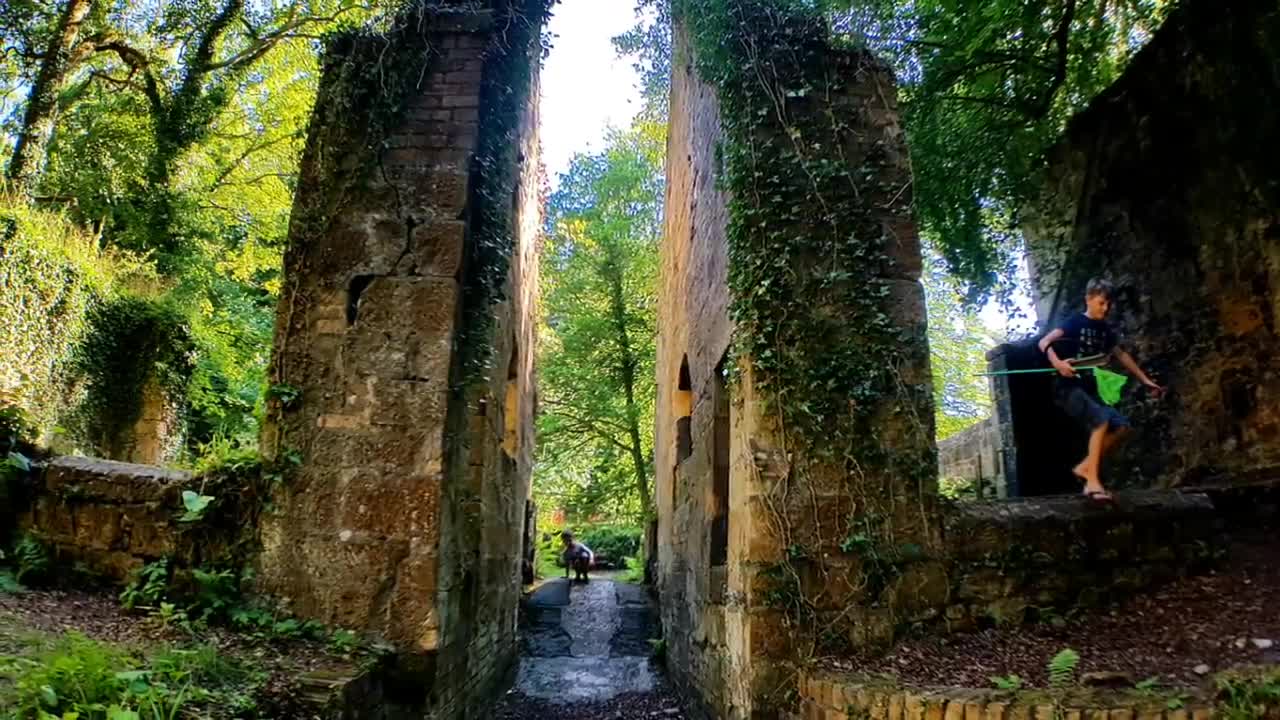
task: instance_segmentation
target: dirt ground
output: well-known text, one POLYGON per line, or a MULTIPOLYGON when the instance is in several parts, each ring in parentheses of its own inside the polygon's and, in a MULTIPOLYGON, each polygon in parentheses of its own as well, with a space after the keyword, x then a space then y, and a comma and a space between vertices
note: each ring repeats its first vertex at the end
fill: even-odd
POLYGON ((1073 648, 1080 656, 1079 673, 1113 672, 1126 674, 1134 683, 1154 678, 1166 686, 1197 687, 1208 674, 1243 664, 1280 664, 1280 538, 1257 535, 1235 541, 1226 563, 1210 574, 1185 578, 1113 608, 1088 612, 1060 623, 998 628, 972 633, 916 638, 900 642, 887 656, 827 661, 831 668, 892 675, 904 681, 924 685, 992 687, 992 676, 1018 675, 1026 686, 1045 686, 1047 662, 1062 649, 1073 648))

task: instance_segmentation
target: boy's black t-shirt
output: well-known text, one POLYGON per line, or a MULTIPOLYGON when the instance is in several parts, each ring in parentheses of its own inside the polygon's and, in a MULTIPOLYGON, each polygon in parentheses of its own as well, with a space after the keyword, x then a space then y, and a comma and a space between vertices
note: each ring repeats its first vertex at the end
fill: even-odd
MULTIPOLYGON (((1055 341, 1052 346, 1058 357, 1064 361, 1076 358, 1082 358, 1100 355, 1109 355, 1118 343, 1118 336, 1114 329, 1104 320, 1095 320, 1082 313, 1077 313, 1065 321, 1060 327, 1063 332, 1062 337, 1055 341)), ((1090 394, 1097 395, 1096 381, 1092 372, 1080 372, 1075 381, 1059 377, 1058 380, 1071 384, 1078 381, 1090 394)))

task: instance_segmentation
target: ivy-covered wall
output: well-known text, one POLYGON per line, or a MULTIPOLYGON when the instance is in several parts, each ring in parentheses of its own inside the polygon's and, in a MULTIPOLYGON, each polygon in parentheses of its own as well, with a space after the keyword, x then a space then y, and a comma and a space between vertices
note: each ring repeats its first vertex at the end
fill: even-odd
POLYGON ((887 68, 863 50, 838 45, 822 16, 804 3, 688 0, 677 3, 678 29, 673 73, 658 368, 657 483, 664 627, 678 683, 718 717, 769 717, 792 702, 796 671, 818 654, 880 642, 866 628, 898 625, 918 611, 917 588, 947 583, 939 543, 929 366, 918 240, 911 214, 910 167, 897 115, 895 82, 887 68))
MULTIPOLYGON (((1280 12, 1273 1, 1251 0, 1225 6, 1206 0, 1183 2, 1117 81, 1076 118, 1049 158, 1041 196, 1023 212, 1040 320, 1044 330, 1081 307, 1088 277, 1107 276, 1120 288, 1113 313, 1125 343, 1152 376, 1172 390, 1164 400, 1153 400, 1132 382, 1120 407, 1134 422, 1136 433, 1117 459, 1111 481, 1116 485, 1162 486, 1270 478, 1280 463, 1280 362, 1276 320, 1280 313, 1280 136, 1280 57, 1274 40, 1280 32, 1280 12)), ((1055 419, 1025 412, 1012 420, 1021 432, 1063 435, 1055 419)), ((1082 432, 1075 451, 1083 452, 1082 432)))
POLYGON ((392 644, 397 656, 385 697, 386 706, 432 717, 473 717, 515 658, 522 532, 532 450, 534 308, 538 213, 536 107, 544 0, 494 0, 488 3, 411 3, 390 26, 343 34, 330 41, 291 222, 271 375, 272 389, 263 445, 266 456, 299 461, 263 523, 262 588, 307 616, 392 644))

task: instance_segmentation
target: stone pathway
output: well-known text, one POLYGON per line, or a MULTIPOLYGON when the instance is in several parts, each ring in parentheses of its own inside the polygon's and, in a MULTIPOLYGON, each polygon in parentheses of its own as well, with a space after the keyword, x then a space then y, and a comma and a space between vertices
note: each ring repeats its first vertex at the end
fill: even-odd
POLYGON ((595 575, 588 584, 572 584, 560 577, 546 582, 526 599, 521 610, 522 649, 516 685, 497 709, 496 717, 504 720, 529 719, 546 720, 673 718, 683 717, 671 688, 650 662, 652 649, 649 639, 657 636, 657 618, 645 588, 595 575))

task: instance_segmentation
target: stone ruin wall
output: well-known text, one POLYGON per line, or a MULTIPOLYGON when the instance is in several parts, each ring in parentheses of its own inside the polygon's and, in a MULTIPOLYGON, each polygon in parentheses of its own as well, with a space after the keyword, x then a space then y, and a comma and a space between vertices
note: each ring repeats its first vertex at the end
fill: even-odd
POLYGON ((363 36, 328 56, 295 203, 276 337, 273 380, 302 390, 296 402, 277 407, 264 432, 264 454, 301 453, 301 466, 275 499, 279 512, 262 521, 261 587, 304 616, 356 630, 394 645, 404 678, 387 701, 455 717, 481 702, 514 661, 522 529, 532 449, 534 310, 536 294, 536 238, 539 227, 536 121, 537 31, 521 21, 500 31, 515 3, 495 3, 491 11, 430 14, 393 42, 410 43, 414 58, 430 52, 430 64, 410 93, 402 120, 376 151, 325 107, 343 107, 378 92, 379 77, 366 74, 351 87, 334 68, 387 46, 387 38, 363 36), (470 337, 467 342, 492 343, 493 365, 482 381, 462 382, 460 333, 470 261, 475 259, 482 172, 502 174, 516 188, 512 197, 497 200, 516 236, 502 301, 489 309, 495 320, 489 337, 470 337), (482 166, 476 155, 495 118, 508 121, 515 114, 520 120, 500 144, 519 151, 511 162, 482 166), (373 159, 377 170, 336 196, 330 188, 373 159), (493 90, 500 85, 528 98, 522 108, 501 107, 513 96, 493 90), (310 222, 318 208, 331 222, 310 222))
POLYGON ((1007 493, 1004 474, 1002 446, 998 425, 994 416, 989 416, 966 429, 938 442, 938 473, 940 479, 966 480, 970 482, 980 498, 1005 497, 1007 493))
POLYGON ((1050 158, 1043 193, 1025 212, 1025 227, 1042 329, 1080 308, 1087 277, 1104 274, 1119 285, 1117 323, 1140 364, 1173 390, 1164 402, 1147 402, 1136 391, 1123 406, 1138 430, 1116 465, 1115 479, 1122 484, 1161 486, 1273 478, 1280 465, 1280 358, 1276 325, 1280 312, 1280 104, 1280 79, 1275 39, 1280 33, 1280 13, 1273 3, 1249 0, 1224 13, 1218 3, 1199 0, 1181 6, 1116 82, 1075 119, 1050 158))
MULTIPOLYGON (((772 717, 795 676, 786 668, 804 630, 787 626, 782 613, 766 600, 768 574, 782 559, 788 540, 780 535, 770 509, 779 485, 792 484, 782 509, 803 539, 823 560, 805 571, 805 588, 824 615, 848 617, 839 627, 855 645, 865 641, 865 616, 847 609, 866 610, 865 599, 856 595, 858 564, 836 547, 852 509, 842 469, 818 467, 814 484, 801 488, 787 473, 776 428, 752 389, 749 358, 740 381, 729 390, 718 373, 730 347, 733 325, 729 318, 727 198, 717 185, 717 146, 721 138, 716 91, 696 75, 687 36, 676 30, 668 141, 666 225, 663 239, 657 368, 656 499, 658 514, 658 580, 668 658, 677 685, 715 718, 772 717)), ((932 430, 919 246, 910 212, 909 167, 895 106, 891 73, 862 53, 832 50, 831 67, 861 78, 854 95, 834 101, 852 120, 843 152, 855 164, 873 148, 885 148, 886 166, 871 202, 882 208, 876 218, 898 269, 886 309, 898 321, 912 351, 902 370, 904 381, 917 389, 915 414, 931 419, 927 427, 899 426, 896 401, 885 401, 885 445, 932 459, 932 430)), ((918 512, 932 492, 929 487, 903 487, 900 478, 884 477, 885 494, 900 516, 901 536, 935 548, 942 525, 936 515, 918 512)), ((940 564, 925 565, 923 575, 935 574, 940 564)))
MULTIPOLYGON (((723 414, 717 424, 717 400, 723 387, 715 381, 715 370, 729 349, 732 327, 728 316, 726 198, 715 186, 719 112, 715 89, 702 81, 694 70, 686 36, 677 33, 672 75, 666 168, 667 182, 661 262, 656 370, 657 388, 654 497, 658 516, 658 553, 657 576, 669 665, 686 695, 699 698, 716 717, 738 718, 748 705, 750 672, 743 603, 726 603, 727 569, 723 563, 712 569, 710 538, 717 508, 713 480, 717 428, 726 429, 723 414)), ((728 541, 730 553, 741 547, 743 534, 728 541)), ((729 409, 736 422, 741 406, 729 409)), ((730 533, 738 527, 730 520, 730 533)))

